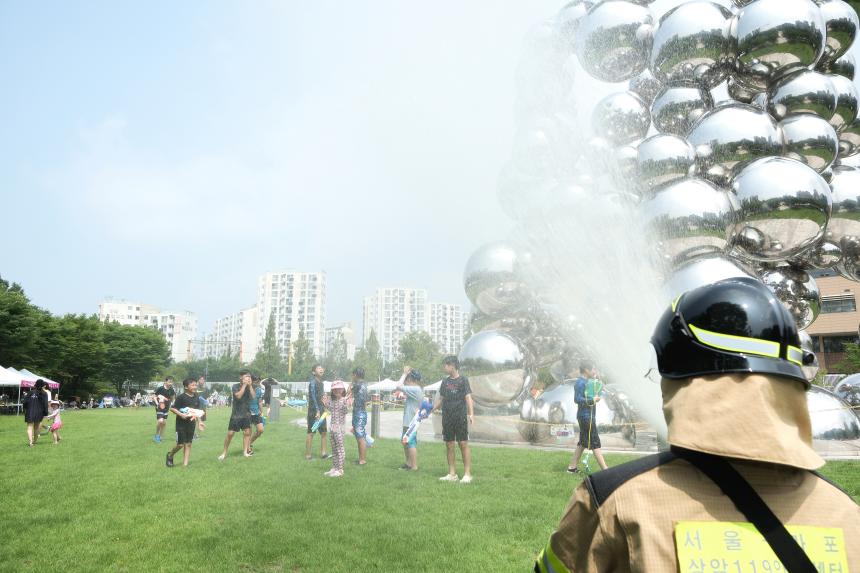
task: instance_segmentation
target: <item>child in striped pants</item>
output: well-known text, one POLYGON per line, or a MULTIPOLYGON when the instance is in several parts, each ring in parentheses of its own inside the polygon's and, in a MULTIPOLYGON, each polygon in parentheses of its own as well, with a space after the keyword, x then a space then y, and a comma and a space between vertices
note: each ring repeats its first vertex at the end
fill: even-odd
POLYGON ((330 416, 329 425, 329 434, 331 439, 332 455, 332 469, 324 474, 327 476, 332 477, 339 477, 343 476, 345 454, 344 443, 345 422, 347 411, 346 388, 343 382, 335 382, 331 388, 330 416))

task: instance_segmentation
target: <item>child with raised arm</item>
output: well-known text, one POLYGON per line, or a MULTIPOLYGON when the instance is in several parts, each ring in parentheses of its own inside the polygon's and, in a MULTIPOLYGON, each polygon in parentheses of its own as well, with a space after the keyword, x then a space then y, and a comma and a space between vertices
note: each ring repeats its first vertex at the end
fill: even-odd
MULTIPOLYGON (((419 409, 424 395, 422 387, 419 385, 421 381, 421 375, 419 371, 406 366, 403 371, 403 375, 399 381, 396 388, 404 393, 406 398, 403 417, 401 438, 406 438, 407 431, 415 415, 419 409)), ((413 432, 403 444, 405 458, 405 462, 400 469, 407 470, 417 470, 417 432, 413 432)))

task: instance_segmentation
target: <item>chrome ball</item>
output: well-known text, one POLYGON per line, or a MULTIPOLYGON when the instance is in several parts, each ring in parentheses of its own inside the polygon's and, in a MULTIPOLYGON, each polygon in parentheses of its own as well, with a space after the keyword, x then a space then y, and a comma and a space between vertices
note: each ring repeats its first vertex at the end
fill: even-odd
POLYGON ((854 41, 860 24, 856 11, 848 4, 841 0, 818 0, 820 11, 826 27, 826 39, 821 63, 834 61, 847 53, 854 41))
POLYGON ((639 96, 646 104, 650 106, 663 87, 662 83, 654 77, 650 70, 646 68, 639 74, 628 82, 628 90, 639 96))
POLYGON ((605 97, 596 105, 592 115, 592 127, 595 132, 615 145, 621 145, 628 144, 645 136, 650 126, 650 117, 648 109, 642 99, 634 93, 628 91, 615 93, 605 97))
POLYGON ((800 162, 780 157, 768 157, 749 164, 733 179, 732 187, 739 202, 738 220, 732 232, 733 249, 741 256, 752 261, 779 261, 793 257, 812 247, 823 237, 831 211, 831 195, 829 185, 815 171, 800 162), (748 240, 751 233, 757 240, 748 240))
POLYGON ((810 70, 801 70, 779 79, 768 89, 768 102, 767 109, 774 118, 779 119, 798 114, 813 114, 828 120, 832 117, 836 109, 837 101, 837 92, 828 75, 810 70))
POLYGON ((820 173, 831 166, 839 154, 839 140, 833 127, 823 118, 809 114, 801 114, 784 119, 779 125, 784 145, 783 155, 807 165, 820 173))
POLYGON ((821 308, 821 296, 816 281, 806 271, 786 265, 764 270, 759 277, 790 312, 800 330, 807 328, 817 317, 821 308))
POLYGON ((641 218, 645 227, 645 235, 656 242, 659 254, 666 260, 675 265, 690 259, 722 253, 726 249, 728 233, 736 218, 733 195, 702 179, 688 179, 669 185, 641 204, 641 218))
POLYGON ((525 307, 529 300, 528 289, 518 273, 519 266, 517 253, 513 247, 501 242, 496 242, 482 246, 468 260, 464 274, 464 286, 467 297, 483 313, 495 317, 513 314, 525 307))
POLYGON ((729 33, 731 14, 728 10, 716 3, 704 0, 693 0, 674 7, 662 16, 654 33, 649 62, 649 68, 658 79, 666 84, 713 87, 724 79, 728 68, 734 57, 733 41, 729 33))
POLYGON ((829 78, 835 89, 837 95, 836 108, 830 119, 831 124, 839 134, 858 118, 858 91, 853 81, 843 76, 835 75, 830 75, 829 78))
POLYGON ((842 253, 842 258, 836 268, 844 277, 855 281, 860 280, 860 169, 846 166, 839 166, 833 169, 833 176, 830 184, 832 191, 832 213, 827 229, 826 240, 839 247, 842 253))
POLYGON ((468 376, 475 401, 484 406, 503 405, 522 398, 534 382, 535 378, 534 367, 531 361, 531 356, 525 345, 509 333, 493 330, 486 330, 470 336, 459 352, 460 369, 468 376))
POLYGON ((739 277, 754 278, 755 273, 743 263, 727 256, 715 256, 708 257, 691 260, 680 266, 668 279, 664 284, 662 290, 665 299, 671 301, 681 294, 690 290, 726 279, 739 277))
POLYGON ((642 189, 646 191, 652 191, 660 187, 687 178, 695 172, 696 157, 694 148, 683 138, 669 134, 657 134, 642 141, 637 148, 637 153, 635 171, 635 177, 642 189))
POLYGON ((651 106, 651 115, 655 128, 662 133, 667 133, 685 137, 691 128, 703 115, 714 107, 714 103, 710 91, 701 87, 680 87, 666 86, 656 97, 651 106))
POLYGON ((748 86, 763 90, 774 80, 794 70, 810 67, 817 62, 823 52, 826 33, 825 23, 818 6, 811 0, 757 0, 740 9, 732 22, 731 33, 737 40, 737 76, 748 86))
POLYGON ((627 80, 644 70, 650 45, 653 21, 648 8, 623 0, 605 0, 592 8, 581 21, 576 36, 576 51, 581 65, 589 74, 598 79, 609 82, 618 82, 627 80))

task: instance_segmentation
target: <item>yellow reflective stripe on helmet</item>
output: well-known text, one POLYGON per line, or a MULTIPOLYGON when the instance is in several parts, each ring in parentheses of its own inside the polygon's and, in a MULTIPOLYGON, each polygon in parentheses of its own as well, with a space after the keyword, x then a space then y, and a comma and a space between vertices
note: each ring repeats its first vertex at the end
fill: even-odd
POLYGON ((788 346, 787 355, 788 360, 797 364, 801 366, 803 365, 803 350, 797 347, 792 346, 788 346))
POLYGON ((705 330, 689 324, 690 329, 696 338, 705 345, 724 350, 779 358, 780 344, 776 342, 767 340, 726 334, 705 330))
POLYGON ((678 303, 683 294, 676 296, 671 305, 672 312, 675 312, 678 303))

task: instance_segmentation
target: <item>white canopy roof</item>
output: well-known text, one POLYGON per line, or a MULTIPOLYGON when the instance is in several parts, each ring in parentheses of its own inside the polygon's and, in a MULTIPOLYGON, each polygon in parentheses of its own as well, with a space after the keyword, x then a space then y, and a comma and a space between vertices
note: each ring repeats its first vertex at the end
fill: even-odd
POLYGON ((0 386, 9 386, 16 387, 20 386, 21 378, 20 374, 16 372, 14 373, 7 369, 0 366, 0 386))
POLYGON ((439 380, 439 381, 433 384, 424 387, 424 391, 427 392, 438 392, 441 386, 442 380, 439 380))
POLYGON ((370 385, 369 384, 368 389, 372 391, 389 392, 394 391, 397 387, 397 381, 392 380, 388 378, 370 385))

